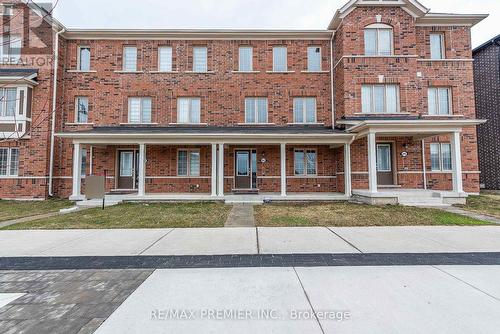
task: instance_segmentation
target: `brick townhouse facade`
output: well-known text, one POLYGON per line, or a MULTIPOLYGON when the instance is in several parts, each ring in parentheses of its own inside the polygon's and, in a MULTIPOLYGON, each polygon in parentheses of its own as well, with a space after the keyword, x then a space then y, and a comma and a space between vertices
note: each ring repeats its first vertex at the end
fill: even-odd
MULTIPOLYGON (((327 30, 125 30, 67 29, 38 8, 35 12, 51 30, 54 60, 47 68, 20 63, 1 65, 0 78, 9 87, 20 87, 12 82, 30 73, 24 107, 31 106, 30 128, 0 128, 0 188, 0 198, 43 198, 55 196, 81 200, 85 198, 85 180, 87 175, 105 175, 107 192, 127 196, 129 200, 166 199, 226 199, 232 194, 260 194, 276 200, 293 199, 347 199, 354 195, 367 202, 396 203, 404 190, 416 190, 456 202, 479 190, 476 126, 482 122, 475 117, 475 109, 470 28, 486 16, 480 15, 434 14, 414 0, 352 0, 336 12, 327 30)), ((11 17, 25 5, 20 1, 5 17, 11 17)), ((20 122, 3 115, 0 123, 20 122)), ((23 116, 17 103, 15 115, 23 116)), ((22 59, 26 43, 20 47, 22 59)))

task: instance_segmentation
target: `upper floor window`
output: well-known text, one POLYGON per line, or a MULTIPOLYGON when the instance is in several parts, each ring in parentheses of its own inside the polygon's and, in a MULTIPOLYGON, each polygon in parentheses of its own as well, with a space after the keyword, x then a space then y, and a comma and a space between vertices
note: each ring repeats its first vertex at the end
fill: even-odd
POLYGON ((126 71, 137 71, 137 47, 133 46, 125 46, 123 52, 123 70, 126 71))
POLYGON ((82 46, 81 45, 78 49, 78 70, 83 71, 90 71, 90 47, 82 46))
POLYGON ((0 176, 18 176, 19 158, 19 148, 0 148, 0 176))
POLYGON ((273 47, 273 71, 276 72, 286 72, 287 70, 287 48, 282 46, 275 46, 277 47, 273 47))
POLYGON ((308 59, 308 71, 313 72, 317 72, 321 71, 321 48, 319 47, 308 47, 307 51, 308 59))
POLYGON ((451 144, 447 143, 431 143, 430 145, 431 171, 452 171, 452 159, 451 144))
POLYGON ((21 56, 22 40, 22 35, 4 35, 0 37, 0 61, 3 63, 15 63, 19 62, 21 56))
POLYGON ((162 46, 158 48, 159 64, 159 71, 162 72, 171 72, 172 70, 172 47, 168 46, 162 46))
POLYGON ((317 157, 316 150, 312 149, 296 149, 294 152, 294 167, 295 175, 312 176, 317 175, 317 157))
POLYGON ((196 72, 207 72, 208 68, 207 61, 207 47, 194 47, 193 50, 193 71, 196 72))
POLYGON ((428 89, 428 113, 431 115, 451 115, 451 98, 450 89, 445 87, 432 87, 428 89))
POLYGON ((253 70, 253 48, 250 46, 241 46, 239 49, 239 71, 245 72, 249 72, 253 70))
POLYGON ((245 98, 245 123, 268 123, 268 113, 267 98, 245 98))
POLYGON ((307 98, 294 98, 293 105, 293 111, 294 123, 316 123, 316 98, 309 97, 307 98))
POLYGON ((10 4, 2 4, 0 9, 1 13, 1 15, 9 16, 13 15, 13 8, 14 6, 10 4))
POLYGON ((201 123, 200 117, 201 111, 201 102, 200 98, 178 98, 178 106, 177 123, 201 123))
POLYGON ((0 88, 0 116, 7 116, 5 117, 15 116, 16 110, 17 92, 17 88, 0 88))
POLYGON ((390 85, 377 84, 373 85, 362 85, 362 113, 389 113, 391 114, 399 112, 399 87, 396 85, 390 85))
POLYGON ((393 45, 393 32, 392 27, 384 24, 373 24, 366 27, 364 31, 365 55, 372 56, 376 55, 380 55, 385 56, 392 55, 393 45))
POLYGON ((128 102, 129 106, 128 123, 151 123, 152 99, 147 97, 135 97, 133 98, 129 98, 128 102))
POLYGON ((178 151, 177 168, 177 172, 178 176, 200 176, 200 151, 196 149, 192 150, 182 149, 178 151))
POLYGON ((75 121, 78 123, 87 123, 88 121, 88 116, 89 104, 88 97, 77 97, 75 102, 76 104, 76 117, 75 121))
POLYGON ((431 34, 430 35, 430 49, 431 59, 444 59, 444 35, 441 33, 433 33, 431 34))

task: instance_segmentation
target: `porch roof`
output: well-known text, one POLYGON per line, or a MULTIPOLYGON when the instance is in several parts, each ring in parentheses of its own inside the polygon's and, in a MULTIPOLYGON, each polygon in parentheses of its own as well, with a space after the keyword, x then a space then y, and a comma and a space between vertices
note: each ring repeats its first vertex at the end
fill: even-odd
POLYGON ((36 79, 38 75, 38 69, 23 69, 5 68, 0 70, 0 83, 15 83, 24 82, 32 86, 38 85, 36 79))

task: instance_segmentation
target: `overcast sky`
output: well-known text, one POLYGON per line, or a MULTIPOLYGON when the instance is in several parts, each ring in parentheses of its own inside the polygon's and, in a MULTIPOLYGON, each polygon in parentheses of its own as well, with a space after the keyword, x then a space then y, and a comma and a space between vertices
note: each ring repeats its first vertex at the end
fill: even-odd
MULTIPOLYGON (((290 29, 326 29, 334 12, 348 1, 346 0, 138 0, 59 0, 55 13, 56 17, 66 26, 70 28, 156 28, 171 29, 194 28, 290 29)), ((430 8, 432 12, 465 13, 481 13, 491 14, 488 18, 474 27, 472 31, 473 46, 479 45, 500 33, 500 0, 421 0, 423 5, 430 8)))

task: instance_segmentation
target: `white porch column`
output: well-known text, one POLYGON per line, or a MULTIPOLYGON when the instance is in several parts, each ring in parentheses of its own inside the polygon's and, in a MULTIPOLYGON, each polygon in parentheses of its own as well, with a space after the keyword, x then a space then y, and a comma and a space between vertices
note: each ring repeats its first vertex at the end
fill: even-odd
POLYGON ((450 136, 451 147, 452 155, 453 177, 453 191, 459 193, 463 192, 462 172, 461 149, 461 136, 459 131, 454 131, 450 136))
POLYGON ((138 183, 138 196, 144 196, 145 194, 145 178, 146 156, 146 145, 144 144, 140 144, 139 146, 139 150, 138 177, 139 178, 138 183))
POLYGON ((219 153, 218 166, 218 191, 217 195, 220 197, 224 197, 224 144, 219 144, 219 150, 218 155, 219 153))
POLYGON ((350 145, 351 144, 348 143, 344 144, 344 171, 345 191, 345 195, 349 197, 353 196, 352 195, 351 173, 351 160, 350 145))
POLYGON ((286 145, 287 144, 283 143, 280 146, 280 154, 281 180, 281 196, 285 197, 286 195, 287 197, 287 185, 286 160, 286 145))
POLYGON ((212 144, 211 147, 211 158, 212 156, 211 163, 211 196, 216 198, 217 194, 217 144, 212 144))
POLYGON ((73 175, 72 194, 69 200, 82 200, 83 198, 81 194, 81 147, 80 143, 73 143, 73 175))
POLYGON ((377 175, 376 144, 376 134, 371 132, 367 134, 368 148, 368 161, 369 183, 369 191, 373 193, 378 191, 377 186, 377 175))

